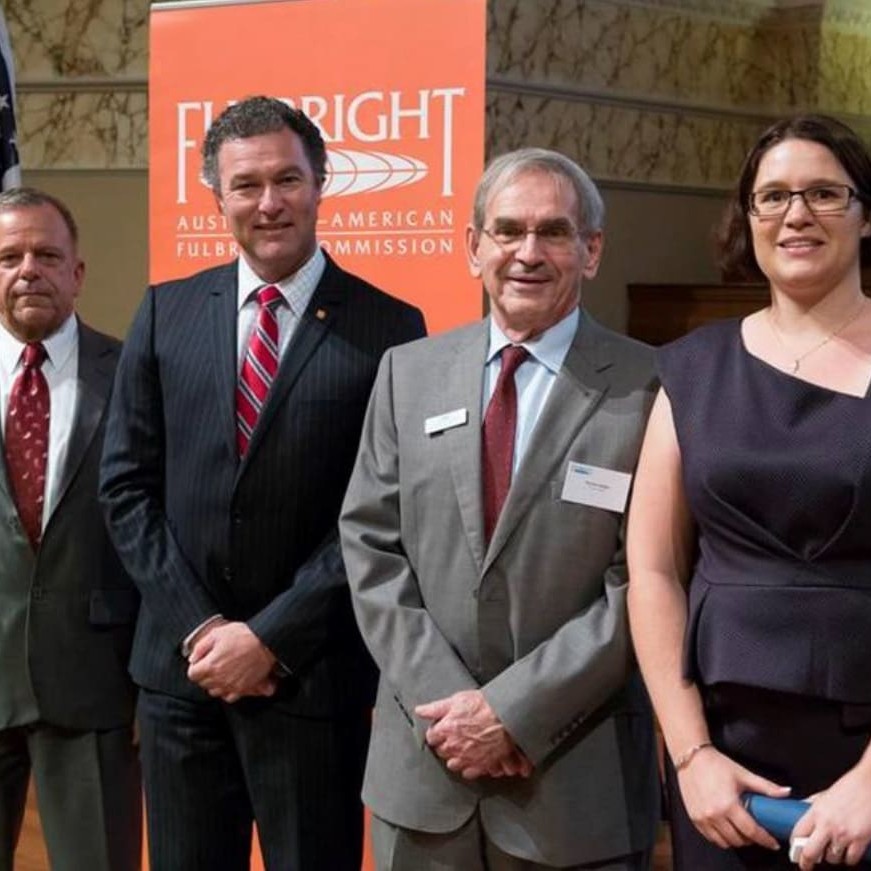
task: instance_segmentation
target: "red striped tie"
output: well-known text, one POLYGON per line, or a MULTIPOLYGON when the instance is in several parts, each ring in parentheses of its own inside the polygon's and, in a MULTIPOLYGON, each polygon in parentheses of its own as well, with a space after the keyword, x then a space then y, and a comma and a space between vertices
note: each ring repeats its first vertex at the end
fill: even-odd
POLYGON ((26 344, 23 353, 22 370, 14 382, 8 399, 5 438, 6 463, 10 483, 21 522, 35 551, 41 538, 49 433, 50 393, 45 377, 40 368, 47 356, 43 344, 26 344))
POLYGON ((237 446, 240 458, 245 455, 258 418, 278 369, 279 354, 278 341, 279 336, 276 309, 283 299, 279 290, 272 285, 261 288, 256 294, 259 310, 255 328, 251 335, 241 370, 236 395, 237 446))

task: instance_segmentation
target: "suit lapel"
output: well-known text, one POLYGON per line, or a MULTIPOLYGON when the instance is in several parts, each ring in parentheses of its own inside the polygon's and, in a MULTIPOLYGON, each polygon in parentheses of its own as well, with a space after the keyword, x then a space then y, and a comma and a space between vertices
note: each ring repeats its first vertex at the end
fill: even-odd
POLYGON ((317 348, 328 334, 344 300, 342 272, 328 258, 326 268, 309 304, 300 321, 282 358, 274 381, 251 438, 248 449, 239 469, 240 474, 251 460, 276 414, 317 348))
POLYGON ((483 564, 485 548, 483 513, 481 465, 481 412, 484 366, 488 340, 488 321, 484 320, 479 329, 471 332, 454 357, 447 380, 445 412, 464 407, 468 412, 468 424, 449 431, 445 435, 451 438, 451 470, 461 516, 471 551, 478 566, 483 564))
POLYGON ((60 505, 69 486, 79 468, 100 424, 110 394, 115 365, 113 347, 100 336, 79 321, 77 390, 76 407, 66 458, 60 477, 55 508, 60 505))
POLYGON ((549 488, 554 477, 561 475, 569 448, 608 390, 607 370, 612 366, 611 356, 595 324, 582 312, 578 329, 532 434, 523 459, 511 486, 485 557, 483 570, 486 572, 506 543, 517 525, 532 507, 536 498, 551 498, 549 493, 541 495, 542 488, 549 488))
POLYGON ((216 403, 220 406, 218 417, 222 424, 221 438, 227 442, 232 457, 237 455, 235 413, 235 394, 237 378, 237 322, 238 316, 236 266, 235 261, 222 271, 211 288, 209 302, 209 334, 211 338, 212 369, 215 380, 216 403))

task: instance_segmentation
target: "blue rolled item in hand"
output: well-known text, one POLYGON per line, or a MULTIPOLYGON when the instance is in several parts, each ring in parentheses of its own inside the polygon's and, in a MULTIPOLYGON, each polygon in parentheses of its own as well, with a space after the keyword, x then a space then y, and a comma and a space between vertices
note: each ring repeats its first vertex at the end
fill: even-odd
MULTIPOLYGON (((811 806, 809 802, 793 799, 778 799, 751 793, 744 793, 742 798, 744 806, 755 820, 775 838, 785 843, 789 842, 792 830, 798 820, 811 806)), ((871 861, 871 844, 862 856, 864 861, 871 861)))
POLYGON ((777 799, 758 794, 746 793, 742 796, 744 806, 755 820, 774 837, 780 841, 788 843, 793 828, 797 821, 810 807, 810 803, 796 799, 777 799))

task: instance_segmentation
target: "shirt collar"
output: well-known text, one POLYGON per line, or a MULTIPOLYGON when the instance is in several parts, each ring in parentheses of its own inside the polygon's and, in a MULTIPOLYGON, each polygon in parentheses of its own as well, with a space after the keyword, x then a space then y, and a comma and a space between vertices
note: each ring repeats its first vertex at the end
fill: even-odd
MULTIPOLYGON (((555 374, 559 372, 576 333, 580 318, 580 309, 576 307, 561 320, 543 332, 520 344, 539 362, 555 374)), ((486 361, 487 365, 507 346, 513 344, 505 335, 491 316, 490 323, 489 346, 486 361)))
MULTIPOLYGON (((316 246, 314 253, 296 272, 278 282, 270 283, 280 291, 286 303, 295 316, 301 317, 310 300, 313 293, 322 276, 326 266, 326 260, 320 246, 316 246)), ((237 259, 237 311, 242 308, 254 292, 267 285, 253 270, 242 255, 237 259)))
MULTIPOLYGON (((75 349, 78 333, 78 326, 75 314, 71 314, 56 331, 42 341, 49 362, 55 370, 61 369, 75 349)), ((10 376, 14 373, 19 363, 25 344, 4 328, 0 328, 0 365, 10 376)))

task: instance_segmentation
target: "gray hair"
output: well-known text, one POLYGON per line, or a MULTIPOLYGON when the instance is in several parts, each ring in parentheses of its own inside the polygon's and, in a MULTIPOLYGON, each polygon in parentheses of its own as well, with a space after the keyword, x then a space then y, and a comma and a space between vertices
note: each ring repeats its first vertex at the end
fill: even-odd
POLYGON ((575 162, 561 153, 541 148, 522 148, 499 156, 490 161, 479 182, 475 193, 473 211, 473 226, 478 230, 483 228, 488 201, 496 189, 508 184, 518 176, 530 172, 542 172, 554 177, 567 180, 575 192, 578 204, 578 229, 582 234, 598 232, 603 228, 605 212, 603 200, 595 184, 586 172, 575 162))
POLYGON ((74 246, 78 245, 79 236, 76 222, 69 208, 59 199, 45 192, 35 188, 25 186, 10 189, 0 192, 0 212, 8 211, 21 208, 31 208, 43 206, 48 206, 52 208, 60 215, 68 230, 74 246))
POLYGON ((218 155, 220 148, 226 141, 243 139, 289 129, 299 136, 318 185, 322 184, 326 175, 326 148, 320 131, 305 113, 278 99, 264 96, 253 96, 229 106, 211 124, 202 145, 203 164, 202 177, 215 193, 220 194, 220 183, 218 169, 218 155))

